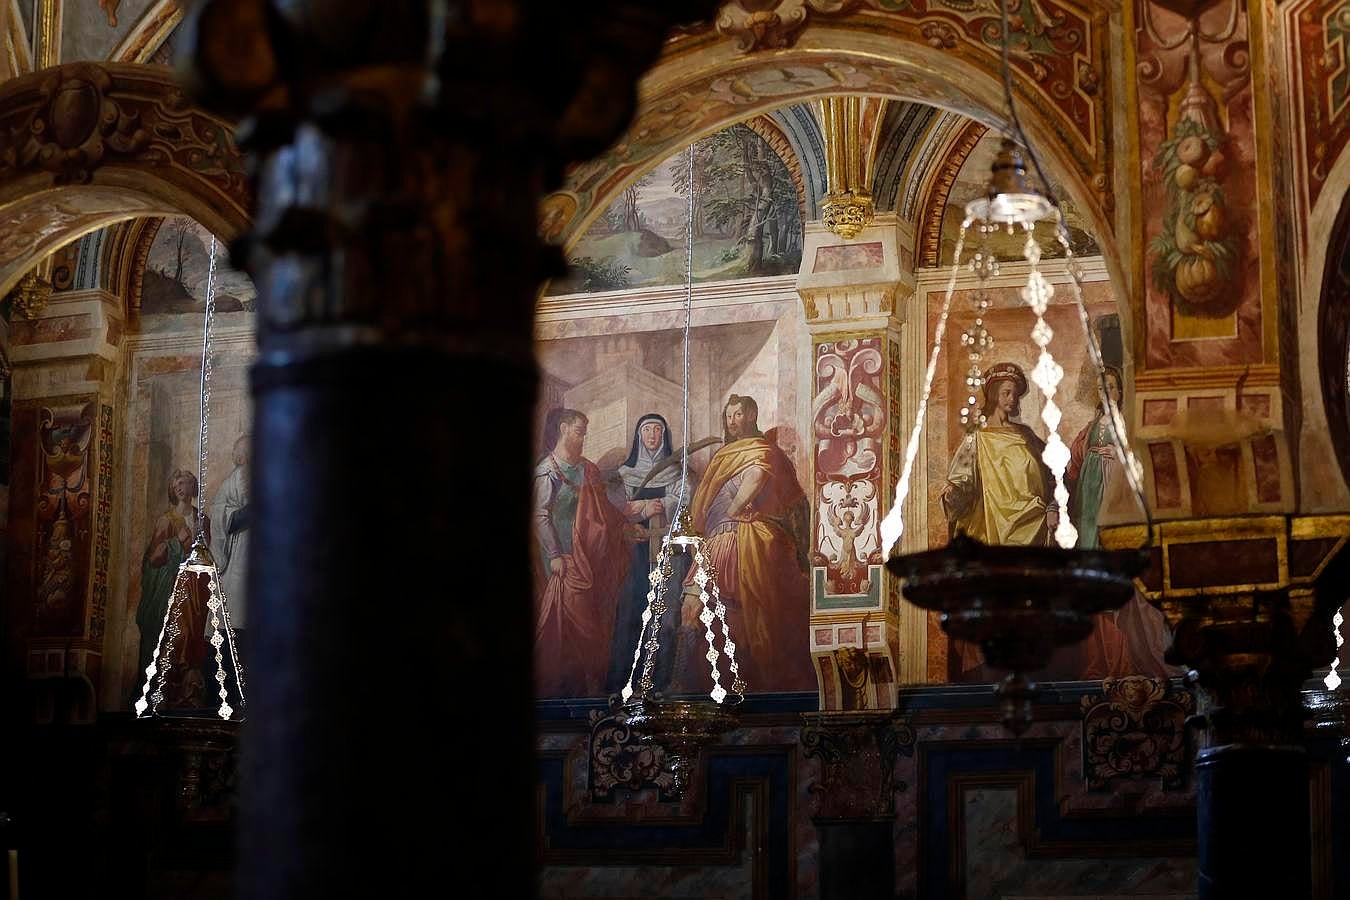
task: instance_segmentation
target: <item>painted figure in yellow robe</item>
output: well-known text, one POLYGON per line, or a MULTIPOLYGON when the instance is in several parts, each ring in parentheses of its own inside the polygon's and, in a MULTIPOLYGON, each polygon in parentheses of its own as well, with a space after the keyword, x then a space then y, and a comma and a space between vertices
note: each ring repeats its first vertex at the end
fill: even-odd
MULTIPOLYGON (((807 640, 810 606, 809 585, 798 551, 799 534, 806 517, 805 497, 789 458, 758 428, 758 406, 751 397, 732 394, 723 408, 725 444, 718 450, 703 473, 691 503, 692 525, 706 538, 705 550, 717 573, 717 584, 728 609, 728 617, 742 672, 752 691, 809 690, 816 686, 807 640)), ((692 657, 676 680, 694 678, 680 687, 690 689, 706 684, 708 677, 698 615, 701 610, 695 586, 686 582, 682 619, 687 635, 685 656, 692 657)))
POLYGON ((955 454, 941 498, 952 534, 960 532, 989 544, 1014 545, 1046 545, 1058 521, 1053 502, 1053 481, 1041 458, 1045 443, 1027 426, 1014 420, 1020 415, 1020 402, 1029 387, 1022 369, 1011 363, 1001 363, 984 372, 984 427, 966 436, 955 454))
MULTIPOLYGON (((1052 477, 1040 458, 1045 444, 1028 426, 1014 420, 1020 415, 1020 402, 1029 389, 1023 369, 1012 363, 999 363, 984 373, 984 402, 981 412, 987 421, 984 427, 965 436, 954 457, 940 498, 952 534, 962 533, 988 544, 1035 546, 1047 546, 1058 522, 1058 509, 1054 506, 1052 477)), ((952 651, 957 658, 957 670, 963 674, 982 666, 983 658, 977 646, 953 640, 952 651)))

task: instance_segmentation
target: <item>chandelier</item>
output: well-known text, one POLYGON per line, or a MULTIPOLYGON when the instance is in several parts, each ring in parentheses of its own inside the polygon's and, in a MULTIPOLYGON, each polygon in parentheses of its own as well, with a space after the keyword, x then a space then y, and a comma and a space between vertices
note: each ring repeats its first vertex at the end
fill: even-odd
MULTIPOLYGON (((1148 567, 1148 549, 1113 551, 1078 547, 1078 534, 1068 515, 1069 495, 1064 476, 1072 454, 1059 433, 1062 412, 1055 399, 1065 371, 1050 350, 1055 334, 1045 317, 1055 289, 1041 270, 1042 249, 1035 230, 1038 223, 1049 223, 1065 259, 1069 288, 1083 328, 1088 360, 1095 371, 1096 388, 1112 443, 1131 490, 1153 532, 1142 482, 1142 468, 1127 442, 1123 419, 1107 385, 1107 371, 1084 301, 1081 273, 1058 202, 1024 133, 1013 102, 1006 4, 1002 4, 1002 76, 1008 125, 984 195, 967 205, 923 383, 922 396, 908 443, 892 509, 880 526, 888 570, 901 580, 904 598, 922 608, 940 612, 943 630, 951 637, 977 644, 988 665, 1009 672, 996 689, 1005 726, 1020 734, 1030 723, 1035 687, 1028 674, 1046 666, 1054 650, 1088 637, 1097 613, 1121 607, 1134 593, 1133 579, 1148 567), (972 323, 959 338, 967 362, 960 422, 967 435, 957 456, 978 477, 982 431, 992 443, 989 394, 1006 382, 1025 394, 1027 378, 1016 365, 985 367, 985 359, 995 341, 984 320, 992 304, 986 286, 1000 268, 990 240, 1001 231, 1021 238, 1027 274, 1019 295, 1035 316, 1030 335, 1040 354, 1029 376, 1042 397, 1041 421, 1047 430, 1043 449, 1036 454, 1031 440, 1022 440, 1026 477, 1035 479, 1038 466, 1045 477, 1044 524, 1035 522, 1036 504, 1028 503, 1033 518, 1018 521, 1018 530, 992 527, 979 537, 958 525, 949 544, 939 549, 892 556, 904 530, 903 512, 968 234, 973 227, 979 246, 966 264, 976 277, 972 323), (1044 189, 1030 184, 1020 144, 1025 147, 1044 189)), ((1002 416, 997 430, 1007 434, 1015 430, 1002 416)))
POLYGON ((703 537, 694 529, 688 506, 689 414, 690 372, 689 365, 693 272, 693 228, 695 204, 695 145, 688 147, 688 179, 683 346, 681 478, 672 528, 664 538, 649 577, 649 588, 627 683, 611 701, 616 712, 642 740, 662 746, 672 778, 671 796, 681 797, 690 784, 700 750, 736 724, 735 710, 744 698, 746 687, 739 669, 725 605, 720 595, 715 567, 704 552, 703 537), (676 647, 662 647, 659 637, 664 617, 675 613, 666 602, 667 592, 673 590, 677 599, 684 593, 684 580, 676 577, 675 554, 686 553, 692 558, 689 580, 697 591, 707 651, 702 655, 709 665, 706 695, 668 696, 654 686, 658 656, 677 651, 676 647), (724 686, 721 665, 724 656, 731 684, 724 686))
POLYGON ((212 331, 215 307, 217 240, 212 236, 209 253, 200 385, 200 411, 198 469, 198 498, 194 540, 189 553, 179 566, 161 628, 148 666, 141 694, 135 705, 136 717, 159 716, 174 688, 188 673, 175 671, 175 665, 184 662, 188 642, 198 639, 191 610, 205 584, 208 640, 214 652, 214 677, 219 704, 214 713, 224 722, 230 722, 244 707, 244 680, 226 596, 219 582, 216 565, 208 546, 205 506, 211 367, 212 331), (227 683, 232 677, 240 710, 230 706, 227 683), (228 644, 229 668, 227 672, 224 648, 228 644))

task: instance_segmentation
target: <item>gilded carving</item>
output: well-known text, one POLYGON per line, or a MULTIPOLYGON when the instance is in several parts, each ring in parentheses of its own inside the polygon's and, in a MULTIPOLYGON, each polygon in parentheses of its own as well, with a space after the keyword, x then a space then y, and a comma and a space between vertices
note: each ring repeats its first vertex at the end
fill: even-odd
POLYGON ((800 32, 806 25, 812 13, 838 13, 855 4, 853 0, 758 0, 732 0, 723 6, 716 20, 716 27, 719 33, 736 39, 740 50, 750 52, 767 49, 779 49, 792 46, 800 32))
POLYGON ((841 193, 827 195, 822 202, 822 222, 827 229, 846 239, 853 239, 872 221, 874 212, 873 198, 867 193, 849 191, 841 193))
POLYGON ((1185 720, 1194 710, 1194 699, 1188 692, 1172 689, 1167 679, 1133 675, 1120 678, 1107 678, 1102 683, 1100 694, 1081 697, 1080 703, 1083 712, 1082 737, 1084 775, 1090 790, 1104 790, 1114 781, 1160 778, 1165 789, 1176 789, 1182 786, 1189 755, 1185 720))
POLYGON ((26 273, 8 296, 11 313, 18 318, 27 319, 34 319, 41 315, 48 303, 53 290, 52 284, 39 276, 35 270, 26 273))
POLYGON ((675 789, 675 779, 666 763, 664 750, 658 743, 642 741, 636 730, 617 717, 592 710, 590 736, 588 744, 588 780, 591 800, 615 800, 617 790, 637 791, 649 788, 657 789, 660 800, 673 801, 678 799, 675 789))

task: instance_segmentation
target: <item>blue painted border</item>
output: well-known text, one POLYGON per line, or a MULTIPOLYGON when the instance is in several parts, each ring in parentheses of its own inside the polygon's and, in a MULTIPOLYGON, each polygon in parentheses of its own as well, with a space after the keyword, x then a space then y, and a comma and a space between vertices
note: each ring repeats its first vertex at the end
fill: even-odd
POLYGON ((949 778, 958 774, 989 772, 1001 773, 1030 771, 1034 773, 1034 826, 1042 841, 1093 844, 1114 843, 1127 845, 1145 838, 1150 841, 1193 840, 1197 830, 1194 816, 1125 815, 1108 818, 1066 818, 1061 814, 1056 795, 1055 747, 1045 745, 1020 747, 1004 743, 983 747, 967 745, 956 747, 921 747, 924 808, 919 825, 924 839, 918 896, 938 900, 948 899, 951 887, 946 881, 951 841, 947 798, 949 778))

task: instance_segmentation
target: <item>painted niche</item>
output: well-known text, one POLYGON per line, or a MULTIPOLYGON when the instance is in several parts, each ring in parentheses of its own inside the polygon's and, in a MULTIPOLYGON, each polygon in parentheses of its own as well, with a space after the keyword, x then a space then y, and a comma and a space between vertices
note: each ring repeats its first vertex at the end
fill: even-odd
MULTIPOLYGON (((989 425, 968 436, 960 421, 968 363, 964 353, 948 353, 935 381, 928 417, 928 530, 930 546, 942 546, 958 528, 985 542, 1049 546, 1058 516, 1069 515, 1079 533, 1078 547, 1100 547, 1099 528, 1135 511, 1099 400, 1094 373, 1079 335, 1082 329, 1068 288, 1058 287, 1044 319, 1061 338, 1052 349, 1065 374, 1056 399, 1064 414, 1058 431, 1072 452, 1065 479, 1071 497, 1065 509, 1057 506, 1047 469, 1036 477, 1047 431, 1040 418, 1043 400, 1030 377, 1040 354, 1029 333, 1034 319, 1014 287, 989 289, 990 307, 982 316, 996 343, 984 360, 984 387, 977 397, 989 425)), ((1079 644, 1059 651, 1047 669, 1035 675, 1042 680, 1092 680, 1134 674, 1161 676, 1180 674, 1162 660, 1169 636, 1161 613, 1137 594, 1122 610, 1101 614, 1091 635, 1079 644)), ((1119 399, 1124 393, 1124 353, 1118 310, 1108 281, 1094 281, 1085 286, 1085 301, 1108 367, 1108 389, 1119 399)), ((988 667, 976 645, 930 639, 930 675, 942 680, 981 682, 996 681, 1005 673, 988 667)), ((975 288, 956 291, 947 334, 960 334, 975 323, 975 288)), ((941 305, 942 291, 928 293, 929 328, 934 327, 941 305)))
MULTIPOLYGON (((247 372, 255 353, 252 306, 256 291, 246 275, 228 268, 223 242, 217 247, 217 317, 213 341, 207 484, 199 485, 197 475, 202 330, 211 235, 191 218, 166 219, 153 241, 142 280, 140 331, 128 335, 129 384, 125 442, 126 484, 133 486, 127 499, 122 608, 120 699, 129 701, 137 692, 161 625, 179 563, 191 548, 196 512, 205 503, 208 536, 242 647, 247 647, 246 540, 249 522, 249 463, 251 420, 247 372)), ((173 705, 192 706, 207 699, 204 595, 192 601, 202 608, 187 611, 187 620, 203 624, 180 650, 179 666, 186 676, 174 687, 179 693, 173 705)))

